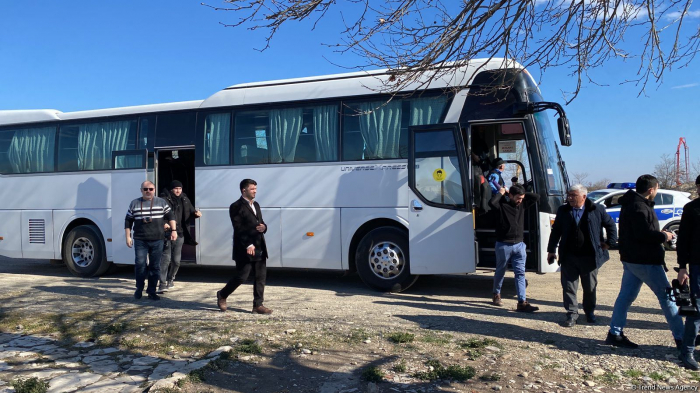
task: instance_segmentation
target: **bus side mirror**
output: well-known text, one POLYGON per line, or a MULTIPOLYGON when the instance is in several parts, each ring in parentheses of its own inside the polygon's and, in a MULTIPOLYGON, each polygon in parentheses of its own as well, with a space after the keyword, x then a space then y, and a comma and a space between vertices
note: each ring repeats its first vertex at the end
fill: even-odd
POLYGON ((557 118, 557 122, 558 130, 560 138, 560 142, 562 146, 572 146, 572 141, 570 129, 568 120, 565 116, 561 116, 557 118))

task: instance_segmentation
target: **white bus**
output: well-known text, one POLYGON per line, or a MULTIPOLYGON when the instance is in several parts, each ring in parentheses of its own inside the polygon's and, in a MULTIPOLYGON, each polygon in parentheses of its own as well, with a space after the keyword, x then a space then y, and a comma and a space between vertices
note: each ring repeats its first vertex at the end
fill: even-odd
POLYGON ((232 230, 227 207, 240 196, 239 183, 244 178, 256 179, 267 228, 268 267, 357 271, 366 284, 380 290, 405 290, 421 275, 468 273, 495 265, 493 228, 488 212, 479 208, 486 205, 482 171, 472 157, 508 159, 509 171, 542 199, 526 217, 527 269, 542 273, 557 270, 546 263, 546 246, 554 213, 563 202, 568 179, 544 109, 557 110, 561 145, 571 145, 565 114, 559 104, 544 102, 532 77, 524 69, 503 67, 503 59, 474 62, 417 90, 415 85, 393 96, 377 93, 390 74, 384 70, 236 85, 217 92, 206 100, 64 113, 56 110, 0 110, 0 256, 62 260, 74 275, 89 277, 104 274, 111 264, 134 264, 133 250, 125 247, 124 218, 130 200, 139 196, 139 184, 146 179, 154 181, 159 192, 175 178, 183 183, 185 192, 204 215, 191 226, 199 244, 183 250, 183 262, 201 265, 232 265, 232 230), (492 88, 506 79, 511 89, 492 88))

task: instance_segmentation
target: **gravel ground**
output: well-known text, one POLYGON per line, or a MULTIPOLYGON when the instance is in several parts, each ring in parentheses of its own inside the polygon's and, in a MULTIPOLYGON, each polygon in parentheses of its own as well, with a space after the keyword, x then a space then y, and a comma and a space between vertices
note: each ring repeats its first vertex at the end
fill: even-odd
MULTIPOLYGON (((191 373, 179 387, 163 383, 164 391, 211 392, 398 392, 459 391, 605 392, 615 390, 652 389, 697 390, 700 375, 679 368, 673 341, 655 296, 645 286, 630 311, 626 335, 642 346, 636 350, 617 349, 603 344, 623 270, 616 252, 599 273, 597 325, 584 323, 568 329, 559 325, 565 317, 558 274, 529 275, 528 300, 541 309, 533 314, 517 313, 513 278, 509 271, 504 286, 504 308, 490 305, 492 273, 485 271, 466 276, 423 277, 407 293, 383 294, 366 288, 356 275, 344 276, 336 273, 275 270, 269 271, 265 305, 275 310, 271 316, 252 315, 252 285, 242 285, 229 299, 229 311, 223 314, 216 309, 215 293, 234 271, 228 268, 182 267, 175 289, 165 294, 162 301, 134 300, 132 270, 123 267, 100 279, 75 279, 64 267, 51 265, 46 261, 22 261, 0 258, 0 326, 7 333, 19 337, 54 337, 63 347, 93 341, 97 347, 115 347, 115 356, 138 358, 152 356, 176 369, 194 363, 221 345, 230 345, 231 352, 198 372, 191 373), (94 327, 103 314, 114 319, 104 332, 94 327), (51 315, 52 322, 40 328, 31 320, 51 315), (80 334, 81 323, 93 327, 91 335, 80 334), (140 345, 135 338, 152 344, 140 345)), ((117 379, 127 374, 126 364, 117 362, 118 367, 101 377, 117 379)), ((18 373, 0 366, 0 381, 8 382, 18 373)), ((144 374, 140 387, 147 390, 157 379, 144 374)), ((675 266, 675 253, 666 254, 668 266, 675 266)))

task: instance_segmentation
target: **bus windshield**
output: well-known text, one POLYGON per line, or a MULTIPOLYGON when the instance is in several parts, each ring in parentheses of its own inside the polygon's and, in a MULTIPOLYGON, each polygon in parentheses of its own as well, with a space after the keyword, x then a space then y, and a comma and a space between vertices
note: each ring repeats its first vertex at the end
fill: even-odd
POLYGON ((556 144, 546 112, 538 112, 533 115, 535 120, 538 141, 541 148, 540 150, 543 167, 545 171, 547 188, 548 194, 553 195, 564 195, 565 187, 561 167, 559 164, 556 144))

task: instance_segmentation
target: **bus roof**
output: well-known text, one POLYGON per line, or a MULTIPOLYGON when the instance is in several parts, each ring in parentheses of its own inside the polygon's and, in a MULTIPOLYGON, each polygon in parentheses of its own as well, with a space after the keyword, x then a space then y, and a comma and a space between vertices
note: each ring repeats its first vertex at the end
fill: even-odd
MULTIPOLYGON (((240 84, 228 87, 203 100, 115 108, 70 112, 63 112, 56 110, 0 110, 0 125, 30 123, 57 120, 73 120, 134 114, 173 111, 203 108, 210 108, 291 101, 299 101, 338 97, 359 96, 378 93, 385 90, 385 85, 391 75, 391 70, 366 71, 320 76, 240 84)), ((406 86, 401 91, 409 92, 419 88, 444 88, 468 85, 476 71, 489 70, 509 67, 522 68, 518 63, 501 58, 489 59, 475 59, 468 64, 430 81, 432 73, 426 73, 420 80, 406 86)))

